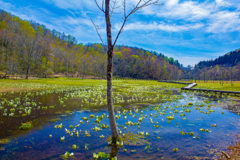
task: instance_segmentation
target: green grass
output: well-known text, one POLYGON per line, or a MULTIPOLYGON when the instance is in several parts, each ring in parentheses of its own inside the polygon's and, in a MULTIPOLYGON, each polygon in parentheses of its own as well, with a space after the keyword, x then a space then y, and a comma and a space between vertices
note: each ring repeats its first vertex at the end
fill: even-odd
MULTIPOLYGON (((28 117, 38 112, 55 113, 63 112, 69 113, 76 108, 76 106, 83 108, 89 108, 94 107, 100 108, 107 105, 106 80, 94 80, 88 79, 84 80, 71 78, 51 78, 49 79, 14 80, 0 80, 0 114, 5 117, 15 117, 19 116, 24 117, 28 117), (46 99, 38 99, 39 96, 50 96, 55 99, 56 103, 54 104, 46 99), (14 94, 19 92, 25 92, 22 94, 14 94), (49 106, 45 104, 49 102, 49 106)), ((158 81, 144 80, 113 80, 113 103, 117 106, 136 104, 154 104, 166 101, 172 101, 178 97, 175 96, 176 92, 180 92, 180 89, 183 85, 168 83, 159 83, 158 81)))
MULTIPOLYGON (((73 78, 49 78, 45 79, 41 79, 21 80, 12 80, 8 79, 0 80, 0 92, 10 92, 15 91, 13 92, 24 91, 29 91, 44 90, 55 89, 72 87, 89 86, 95 86, 102 85, 106 86, 106 80, 99 80, 85 79, 85 80, 73 78)), ((116 86, 128 85, 131 86, 150 86, 148 87, 154 86, 165 87, 170 88, 168 87, 175 88, 181 88, 182 86, 183 85, 173 84, 161 83, 156 81, 148 80, 113 80, 113 85, 116 86)))
MULTIPOLYGON (((77 87, 86 86, 84 87, 93 86, 97 86, 101 85, 106 86, 106 80, 102 80, 84 79, 85 80, 74 78, 67 78, 61 77, 63 78, 52 78, 40 79, 20 80, 16 80, 6 79, 0 80, 0 92, 9 92, 30 91, 56 89, 62 88, 77 87)), ((164 83, 152 80, 113 80, 113 85, 117 88, 121 87, 122 86, 126 87, 129 86, 143 86, 154 87, 159 86, 159 88, 180 88, 186 85, 184 85, 169 83, 164 83)), ((219 81, 206 81, 208 82, 201 81, 197 81, 198 85, 194 88, 213 89, 219 90, 236 91, 240 91, 240 81, 234 81, 232 86, 230 82, 231 81, 225 81, 221 85, 219 81)))
POLYGON ((46 79, 40 79, 22 80, 14 80, 8 79, 0 80, 0 92, 22 91, 44 90, 53 89, 64 88, 72 86, 92 86, 100 84, 103 84, 104 81, 102 80, 84 80, 69 78, 48 78, 46 79))
MULTIPOLYGON (((196 82, 198 85, 195 87, 194 88, 210 89, 217 90, 235 91, 240 91, 240 81, 234 81, 233 80, 232 85, 230 81, 223 81, 223 84, 218 81, 205 81, 207 82, 201 81, 196 81, 196 82)), ((195 81, 189 81, 194 83, 195 81)))

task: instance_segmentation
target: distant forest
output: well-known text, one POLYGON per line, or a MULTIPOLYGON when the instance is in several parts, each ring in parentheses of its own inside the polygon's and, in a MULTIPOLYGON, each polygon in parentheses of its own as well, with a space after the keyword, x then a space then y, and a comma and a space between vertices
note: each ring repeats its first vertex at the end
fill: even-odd
MULTIPOLYGON (((0 75, 19 76, 27 79, 31 76, 44 78, 53 75, 59 74, 71 77, 79 77, 84 78, 87 76, 93 76, 97 78, 105 78, 106 72, 107 57, 106 52, 106 46, 98 44, 78 44, 75 37, 61 33, 55 30, 49 30, 44 26, 34 22, 23 20, 0 9, 0 75)), ((213 80, 240 80, 240 49, 229 53, 214 60, 200 62, 194 67, 184 67, 176 60, 167 57, 160 53, 149 51, 135 47, 121 46, 117 46, 114 51, 114 76, 118 78, 129 78, 144 79, 167 80, 190 79, 213 80)))
MULTIPOLYGON (((106 47, 99 44, 89 44, 85 45, 81 44, 77 44, 77 40, 73 36, 58 32, 55 30, 50 30, 43 26, 36 23, 23 20, 4 11, 0 11, 0 41, 1 45, 0 52, 0 71, 9 75, 19 75, 23 76, 27 79, 29 76, 40 77, 47 77, 54 74, 64 74, 68 76, 82 77, 83 78, 87 75, 91 75, 97 77, 104 78, 106 74, 106 47)), ((116 46, 114 53, 114 76, 119 77, 123 77, 145 79, 178 79, 183 76, 182 67, 178 62, 172 58, 169 58, 159 53, 147 51, 142 49, 124 46, 116 46)))
POLYGON ((206 61, 202 61, 197 64, 194 68, 193 71, 188 73, 189 78, 190 78, 192 74, 193 79, 210 80, 240 80, 240 49, 237 49, 237 50, 230 52, 213 60, 206 61))

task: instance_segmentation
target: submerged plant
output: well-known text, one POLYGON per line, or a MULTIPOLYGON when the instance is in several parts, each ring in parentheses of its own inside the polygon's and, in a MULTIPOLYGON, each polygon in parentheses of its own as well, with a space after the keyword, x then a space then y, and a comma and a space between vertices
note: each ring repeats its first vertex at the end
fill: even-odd
POLYGON ((94 119, 92 118, 95 118, 95 115, 91 114, 90 117, 90 118, 94 119))
POLYGON ((87 150, 88 150, 88 144, 85 144, 84 149, 87 150))
POLYGON ((85 135, 88 137, 92 136, 90 134, 90 132, 86 131, 85 131, 85 135))
POLYGON ((72 153, 66 152, 63 156, 62 154, 63 159, 69 159, 73 157, 74 155, 74 153, 72 153))
POLYGON ((178 148, 174 148, 173 151, 174 152, 178 152, 179 149, 178 148))
POLYGON ((105 152, 101 152, 97 153, 93 153, 93 159, 97 160, 98 159, 109 159, 110 158, 110 154, 106 154, 105 152))
POLYGON ((22 123, 20 127, 18 128, 21 130, 28 130, 32 128, 33 127, 32 122, 25 122, 27 123, 22 123))
POLYGON ((73 150, 77 150, 77 145, 75 144, 73 144, 72 147, 73 150))
POLYGON ((61 137, 60 136, 60 140, 64 142, 65 140, 65 136, 61 137))
POLYGON ((206 130, 202 128, 201 127, 200 131, 203 132, 206 130))
POLYGON ((217 124, 212 124, 211 126, 213 127, 217 127, 217 124))
POLYGON ((167 120, 174 120, 174 116, 167 116, 167 120))
POLYGON ((103 138, 106 136, 102 135, 98 137, 103 138))

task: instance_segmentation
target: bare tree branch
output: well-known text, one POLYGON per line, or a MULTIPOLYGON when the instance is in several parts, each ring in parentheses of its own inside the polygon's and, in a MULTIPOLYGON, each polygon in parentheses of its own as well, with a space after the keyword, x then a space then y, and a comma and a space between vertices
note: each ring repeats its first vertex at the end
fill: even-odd
POLYGON ((124 13, 124 17, 126 17, 126 0, 124 0, 123 5, 124 13))
POLYGON ((104 6, 104 0, 102 0, 102 3, 101 8, 98 2, 96 1, 98 0, 94 0, 99 10, 103 12, 104 13, 105 13, 104 6))
POLYGON ((104 0, 102 0, 102 9, 104 12, 105 14, 104 5, 104 0))
POLYGON ((90 19, 91 21, 94 26, 95 30, 96 30, 97 34, 101 41, 103 46, 105 46, 104 42, 99 32, 99 29, 92 19, 91 17, 90 19))
POLYGON ((139 0, 135 7, 128 13, 130 14, 126 14, 127 10, 126 12, 126 0, 124 0, 123 3, 124 15, 123 22, 117 35, 113 44, 113 49, 114 47, 115 46, 118 39, 123 30, 124 27, 130 15, 134 14, 137 10, 138 12, 138 10, 151 5, 157 5, 159 0, 149 0, 145 1, 143 0, 139 0))
POLYGON ((121 27, 117 35, 113 44, 113 48, 114 48, 119 37, 122 32, 127 20, 127 18, 125 17, 121 27))
MULTIPOLYGON (((118 39, 120 35, 123 31, 124 26, 125 26, 128 19, 130 15, 134 14, 134 13, 143 8, 152 5, 157 5, 159 1, 160 0, 139 0, 138 2, 132 10, 127 14, 126 1, 127 0, 124 0, 123 3, 123 7, 124 13, 123 22, 117 35, 114 41, 113 46, 113 47, 115 46, 118 39)), ((94 0, 99 10, 105 13, 104 4, 104 0, 102 0, 102 3, 100 7, 99 3, 96 1, 98 0, 94 0)), ((116 7, 117 3, 117 0, 114 0, 113 3, 112 7, 111 5, 111 11, 110 16, 111 18, 113 14, 115 9, 119 7, 116 7)), ((103 44, 104 44, 100 34, 99 33, 98 29, 96 25, 91 18, 91 21, 93 24, 99 37, 103 44)))
POLYGON ((113 14, 115 9, 120 8, 118 7, 117 6, 117 0, 114 0, 113 3, 113 5, 111 5, 110 17, 112 17, 113 14))

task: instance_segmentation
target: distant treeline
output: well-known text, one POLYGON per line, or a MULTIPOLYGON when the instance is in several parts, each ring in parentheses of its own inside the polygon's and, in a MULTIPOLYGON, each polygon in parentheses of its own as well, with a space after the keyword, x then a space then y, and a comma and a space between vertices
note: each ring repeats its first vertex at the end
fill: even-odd
POLYGON ((240 49, 237 49, 237 50, 230 52, 213 60, 206 61, 202 61, 197 64, 192 71, 188 72, 188 78, 206 80, 240 80, 240 49))
MULTIPOLYGON (((90 75, 104 78, 106 74, 106 47, 99 44, 87 44, 89 45, 77 44, 76 38, 66 34, 58 32, 55 30, 52 31, 43 26, 36 23, 23 20, 4 11, 0 10, 0 70, 1 74, 14 75, 21 75, 28 79, 29 76, 42 77, 46 77, 50 75, 62 73, 68 76, 74 76, 83 77, 87 75, 90 75)), ((183 77, 183 68, 181 64, 172 58, 169 58, 159 53, 147 51, 142 49, 124 46, 116 46, 114 53, 114 75, 120 77, 124 77, 144 79, 178 79, 183 77)))
MULTIPOLYGON (((78 44, 76 39, 72 36, 61 33, 55 30, 49 30, 44 26, 36 23, 23 20, 0 9, 0 78, 2 74, 24 76, 24 78, 28 78, 29 76, 40 77, 47 77, 56 74, 63 74, 67 76, 83 77, 91 75, 96 77, 105 78, 106 72, 107 59, 106 54, 106 46, 98 44, 78 44)), ((200 62, 193 68, 189 66, 185 68, 176 60, 167 57, 160 53, 149 51, 135 47, 121 46, 116 46, 114 53, 114 76, 141 79, 175 80, 180 79, 220 80, 240 80, 240 49, 228 53, 214 60, 200 62)))

